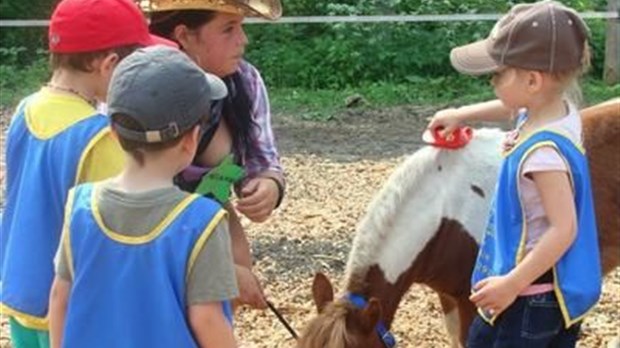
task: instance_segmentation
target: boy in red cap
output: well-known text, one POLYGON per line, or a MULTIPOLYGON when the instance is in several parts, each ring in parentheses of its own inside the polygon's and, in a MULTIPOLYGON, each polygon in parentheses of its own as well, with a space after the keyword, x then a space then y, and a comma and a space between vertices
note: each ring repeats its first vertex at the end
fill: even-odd
POLYGON ((1 264, 1 311, 10 318, 12 344, 15 348, 48 347, 48 298, 54 274, 53 259, 59 243, 63 221, 63 210, 69 189, 77 183, 94 181, 109 177, 119 172, 123 164, 123 154, 117 142, 111 137, 108 118, 96 112, 97 103, 105 100, 111 75, 118 62, 139 47, 166 42, 149 34, 146 22, 138 7, 129 0, 62 0, 52 15, 49 30, 49 48, 53 73, 49 82, 40 90, 21 101, 10 123, 6 144, 7 186, 6 205, 2 215, 1 264))

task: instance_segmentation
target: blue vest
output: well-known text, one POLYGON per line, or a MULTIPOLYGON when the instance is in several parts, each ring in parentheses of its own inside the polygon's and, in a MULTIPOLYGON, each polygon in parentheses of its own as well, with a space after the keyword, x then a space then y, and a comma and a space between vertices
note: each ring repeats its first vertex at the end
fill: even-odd
MULTIPOLYGON (((573 243, 553 268, 555 294, 558 299, 566 327, 580 320, 595 304, 600 296, 602 279, 594 207, 592 196, 588 163, 584 151, 579 148, 566 137, 557 133, 543 130, 534 134, 519 144, 507 155, 501 167, 494 201, 488 223, 472 277, 472 285, 487 277, 507 274, 524 258, 527 229, 524 213, 521 206, 518 184, 522 165, 529 154, 540 146, 552 146, 561 154, 569 169, 573 188, 577 218, 577 233, 573 243)), ((482 311, 478 312, 490 323, 494 322, 495 318, 482 311)))
POLYGON ((67 313, 63 347, 115 348, 152 347, 197 347, 187 320, 186 284, 197 254, 201 250, 217 224, 225 215, 225 211, 215 202, 197 195, 188 196, 152 231, 145 235, 137 237, 118 234, 104 226, 97 205, 96 184, 86 184, 75 187, 68 204, 72 209, 69 214, 70 226, 63 236, 62 244, 66 246, 67 259, 73 281, 67 313))
POLYGON ((76 184, 80 172, 82 161, 96 138, 108 130, 108 118, 102 115, 94 115, 78 122, 48 139, 41 139, 32 134, 26 122, 26 101, 19 106, 8 130, 6 149, 7 172, 6 181, 7 193, 1 228, 0 263, 1 267, 2 287, 0 297, 2 301, 2 312, 15 317, 25 326, 46 331, 49 293, 54 275, 53 260, 59 242, 63 221, 64 206, 69 189, 76 184))

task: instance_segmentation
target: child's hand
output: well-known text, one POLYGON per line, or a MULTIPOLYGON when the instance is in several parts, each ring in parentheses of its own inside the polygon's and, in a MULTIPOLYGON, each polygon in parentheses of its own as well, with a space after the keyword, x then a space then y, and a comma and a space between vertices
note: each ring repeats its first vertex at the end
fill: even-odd
POLYGON ((430 120, 429 125, 426 127, 431 131, 439 127, 444 128, 439 131, 439 135, 443 138, 453 133, 453 131, 460 126, 461 122, 460 118, 460 114, 458 110, 453 108, 439 110, 430 120))
POLYGON ((478 307, 492 315, 499 315, 514 302, 518 294, 518 286, 512 282, 511 278, 507 276, 498 276, 494 277, 488 277, 474 285, 474 293, 470 296, 470 300, 478 307))
POLYGON ((250 269, 236 264, 235 269, 240 295, 238 299, 239 302, 244 305, 248 305, 256 309, 263 309, 267 308, 267 304, 265 298, 262 287, 257 279, 250 269))
POLYGON ((254 222, 263 222, 270 216, 276 205, 279 197, 279 188, 272 178, 258 177, 248 181, 241 190, 242 196, 237 202, 236 206, 237 210, 254 222))

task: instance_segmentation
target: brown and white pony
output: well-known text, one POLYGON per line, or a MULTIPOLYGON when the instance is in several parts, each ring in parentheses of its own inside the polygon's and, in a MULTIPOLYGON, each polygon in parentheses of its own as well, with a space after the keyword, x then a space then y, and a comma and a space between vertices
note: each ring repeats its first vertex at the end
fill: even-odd
MULTIPOLYGON (((374 328, 379 320, 389 328, 393 320, 400 301, 413 283, 425 284, 438 293, 453 347, 463 346, 476 309, 468 299, 470 292, 470 278, 492 198, 500 159, 497 149, 503 133, 496 129, 480 129, 475 132, 474 138, 463 150, 447 151, 427 146, 416 152, 397 168, 371 203, 357 230, 349 257, 345 279, 347 293, 359 294, 370 301, 364 308, 356 308, 349 301, 341 299, 334 300, 334 291, 328 279, 322 273, 316 276, 313 285, 313 296, 320 314, 310 322, 299 342, 300 348, 361 348, 384 347, 374 328)), ((605 275, 620 264, 620 98, 582 111, 585 147, 588 152, 599 232, 603 270, 605 275)))

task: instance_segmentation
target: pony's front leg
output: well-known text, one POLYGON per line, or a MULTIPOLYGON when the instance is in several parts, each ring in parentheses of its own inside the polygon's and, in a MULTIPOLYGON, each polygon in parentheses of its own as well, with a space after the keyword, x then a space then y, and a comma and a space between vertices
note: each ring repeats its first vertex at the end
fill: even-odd
POLYGON ((465 347, 470 327, 476 315, 476 308, 473 303, 469 299, 469 295, 461 296, 457 299, 457 304, 459 314, 460 330, 460 341, 463 347, 465 347))
POLYGON ((451 343, 450 348, 461 348, 465 346, 461 344, 461 336, 460 332, 461 328, 459 308, 458 309, 457 301, 452 297, 446 294, 438 293, 440 302, 444 316, 444 321, 451 343))

